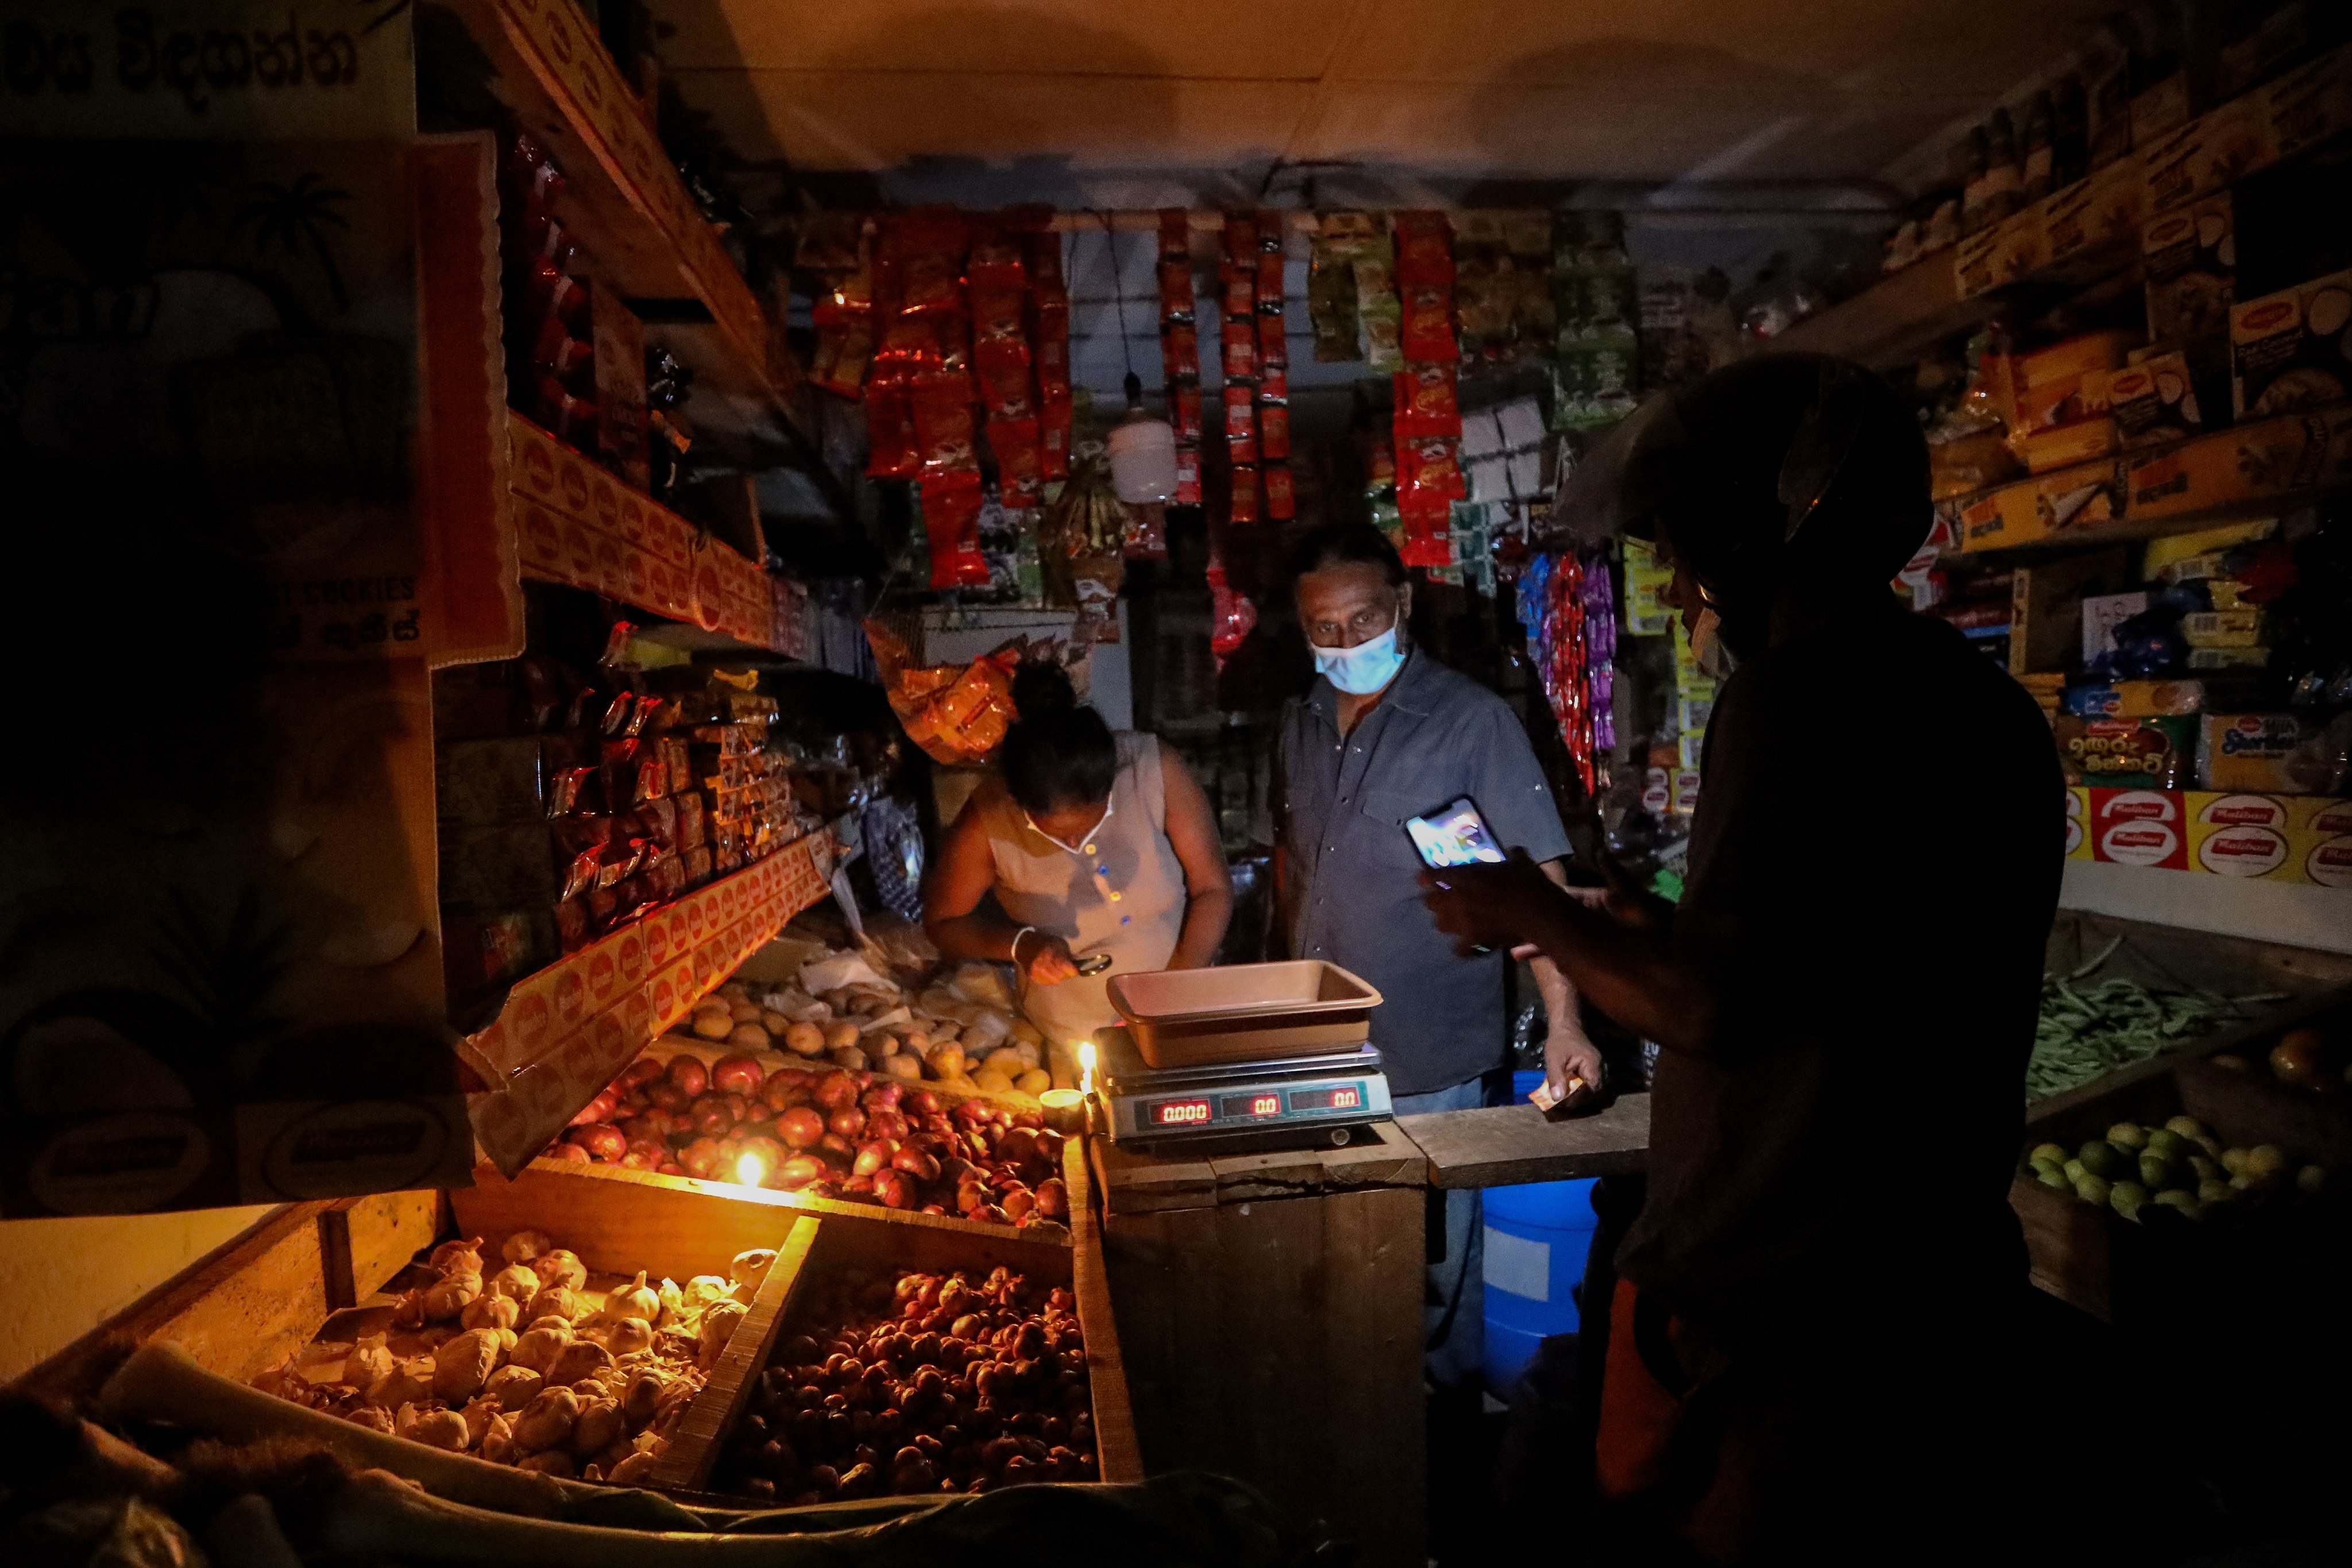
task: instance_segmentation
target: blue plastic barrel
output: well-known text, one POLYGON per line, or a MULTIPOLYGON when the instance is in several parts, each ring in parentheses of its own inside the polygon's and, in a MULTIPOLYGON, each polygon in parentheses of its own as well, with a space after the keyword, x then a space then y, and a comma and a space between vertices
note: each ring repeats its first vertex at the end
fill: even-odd
MULTIPOLYGON (((1573 1289, 1580 1283, 1597 1220, 1591 1203, 1591 1179, 1492 1188, 1484 1191, 1485 1374, 1488 1389, 1499 1396, 1510 1390, 1545 1337, 1578 1331, 1580 1318, 1573 1289)), ((1542 1079, 1539 1072, 1515 1073, 1514 1096, 1520 1100, 1542 1079)))

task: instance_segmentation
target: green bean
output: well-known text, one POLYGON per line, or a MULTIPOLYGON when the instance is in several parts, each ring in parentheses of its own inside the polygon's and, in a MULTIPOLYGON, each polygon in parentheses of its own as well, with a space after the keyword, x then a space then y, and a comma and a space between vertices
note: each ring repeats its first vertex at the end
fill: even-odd
POLYGON ((2154 1058, 2234 1021, 2251 1017, 2252 1007, 2286 999, 2288 994, 2259 994, 2232 998, 2196 986, 2152 988, 2125 978, 2092 979, 2122 945, 2119 935, 2093 958, 2069 972, 2046 973, 2026 1079, 2029 1100, 2062 1093, 2116 1070, 2154 1058))

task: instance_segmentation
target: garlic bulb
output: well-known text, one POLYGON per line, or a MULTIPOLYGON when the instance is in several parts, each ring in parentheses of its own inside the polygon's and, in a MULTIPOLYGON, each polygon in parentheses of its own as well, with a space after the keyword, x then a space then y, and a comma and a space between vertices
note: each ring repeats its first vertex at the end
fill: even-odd
POLYGON ((488 1431, 492 1421, 498 1419, 499 1414, 499 1407, 489 1401, 477 1398, 467 1403, 460 1412, 467 1432, 467 1448, 478 1447, 488 1431))
POLYGON ((493 1331, 475 1329, 446 1342, 436 1353, 432 1387, 434 1397, 453 1405, 465 1402, 479 1391, 498 1364, 500 1346, 493 1331))
POLYGON ((580 1412, 580 1399, 569 1388, 557 1386, 537 1395, 510 1425, 514 1442, 525 1453, 536 1452, 565 1442, 580 1412))
POLYGON ((748 1310, 742 1304, 730 1300, 715 1305, 703 1316, 698 1338, 697 1363, 706 1370, 715 1365, 737 1326, 748 1310))
POLYGON ((586 1314, 587 1303, 570 1287, 559 1283, 544 1287, 533 1297, 522 1314, 523 1321, 533 1322, 546 1317, 558 1317, 568 1322, 575 1322, 586 1314))
POLYGON ((421 1357, 396 1363, 391 1371, 367 1388, 364 1397, 368 1405, 394 1411, 405 1405, 425 1401, 431 1397, 431 1384, 436 1366, 434 1358, 421 1357))
POLYGON ((704 1312, 716 1303, 726 1300, 732 1294, 733 1281, 715 1275, 699 1275, 692 1278, 684 1288, 682 1314, 689 1318, 704 1312))
POLYGON ((519 1463, 518 1468, 562 1479, 575 1479, 577 1472, 572 1456, 562 1449, 551 1448, 531 1455, 519 1463))
POLYGON ((361 1338, 344 1361, 341 1381, 362 1389, 369 1388, 391 1373, 394 1364, 394 1359, 387 1345, 387 1336, 380 1334, 361 1338))
POLYGON ((635 1451, 625 1458, 609 1472, 605 1479, 609 1484, 625 1486, 641 1485, 648 1481, 658 1462, 657 1456, 643 1451, 635 1451))
POLYGON ((660 1307, 659 1314, 653 1320, 658 1327, 667 1327, 675 1324, 685 1311, 683 1291, 675 1280, 666 1278, 660 1283, 657 1291, 660 1307))
POLYGON ((441 1410, 421 1416, 401 1434, 413 1441, 453 1452, 464 1452, 468 1447, 468 1429, 464 1416, 453 1410, 441 1410))
POLYGON ((597 1315, 600 1321, 611 1322, 630 1319, 642 1319, 649 1325, 659 1315, 661 1300, 658 1291, 647 1286, 647 1274, 641 1269, 631 1285, 610 1292, 604 1307, 597 1315))
POLYGON ((582 1411, 574 1425, 567 1445, 572 1453, 584 1458, 597 1454, 625 1434, 620 1405, 609 1399, 591 1404, 582 1411))
POLYGON ((487 1400, 510 1411, 521 1409, 544 1390, 545 1383, 541 1372, 521 1364, 512 1363, 500 1367, 486 1381, 478 1402, 487 1400))
POLYGON ((777 1254, 774 1249, 754 1248, 737 1254, 730 1265, 730 1276, 739 1294, 755 1293, 776 1259, 777 1254))
POLYGON ((509 1264, 527 1264, 554 1250, 552 1240, 545 1232, 526 1229, 517 1231, 506 1237, 500 1247, 501 1258, 509 1264))
POLYGON ((544 1285, 562 1284, 576 1290, 585 1287, 588 1272, 584 1265, 576 1254, 567 1249, 557 1248, 530 1260, 531 1266, 544 1285))
POLYGON ((520 1317, 520 1307, 511 1297, 494 1293, 484 1293, 467 1303, 459 1312, 459 1321, 467 1329, 487 1328, 511 1329, 520 1317))
POLYGON ((371 1405, 363 1405, 352 1411, 347 1417, 352 1424, 373 1431, 387 1434, 393 1433, 393 1421, 388 1410, 371 1405))
POLYGON ((510 1422, 504 1412, 492 1416, 477 1444, 480 1457, 494 1463, 511 1464, 520 1457, 520 1451, 513 1439, 510 1422))
POLYGON ((394 1306, 391 1321, 392 1326, 401 1328, 420 1328, 425 1321, 424 1306, 425 1292, 421 1289, 412 1289, 403 1293, 394 1306))
POLYGON ((423 1315, 427 1321, 439 1321, 457 1318, 464 1309, 482 1293, 482 1281, 479 1274, 457 1274, 446 1277, 425 1289, 423 1299, 423 1315))
POLYGON ((622 1407, 625 1416, 633 1427, 642 1427, 653 1419, 658 1409, 666 1381, 657 1372, 648 1370, 637 1373, 631 1380, 622 1399, 622 1407))
POLYGON ((528 1303, 543 1286, 534 1270, 523 1264, 509 1264, 488 1279, 487 1287, 490 1291, 511 1298, 520 1306, 528 1303))
POLYGON ((483 1265, 480 1251, 483 1238, 478 1237, 467 1239, 446 1242, 436 1247, 431 1257, 431 1266, 446 1274, 482 1274, 483 1265))
POLYGON ((572 1337, 569 1327, 560 1329, 550 1327, 533 1328, 520 1336, 509 1357, 513 1364, 544 1374, 571 1342, 572 1337))
POLYGON ((602 1330, 604 1344, 616 1358, 649 1349, 655 1342, 655 1332, 650 1323, 642 1318, 631 1317, 606 1323, 602 1330))
POLYGON ((603 1346, 587 1340, 575 1340, 563 1347, 544 1374, 550 1384, 570 1384, 589 1377, 613 1363, 612 1353, 603 1346))

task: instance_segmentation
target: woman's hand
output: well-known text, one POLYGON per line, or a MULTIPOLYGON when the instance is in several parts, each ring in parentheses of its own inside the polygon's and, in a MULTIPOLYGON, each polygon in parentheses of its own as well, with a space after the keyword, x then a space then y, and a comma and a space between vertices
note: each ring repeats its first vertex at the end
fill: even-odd
POLYGON ((1013 959, 1033 985, 1050 986, 1076 977, 1079 971, 1065 940, 1057 935, 1032 929, 1022 932, 1014 938, 1013 959))

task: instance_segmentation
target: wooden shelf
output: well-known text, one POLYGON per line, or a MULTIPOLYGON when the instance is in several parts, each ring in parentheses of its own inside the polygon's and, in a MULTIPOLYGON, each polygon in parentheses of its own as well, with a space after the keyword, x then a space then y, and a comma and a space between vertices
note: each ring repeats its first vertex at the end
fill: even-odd
POLYGON ((470 1098, 469 1110, 478 1140, 491 1160, 510 1175, 520 1169, 647 1044, 684 1017, 787 921, 827 894, 839 853, 836 831, 831 826, 807 835, 775 854, 688 893, 517 983, 498 1019, 461 1044, 469 1065, 493 1089, 470 1098))
POLYGON ((2254 517, 2275 516, 2352 489, 2352 405, 2336 405, 2210 432, 2182 443, 2045 474, 1940 503, 1937 511, 1958 542, 1946 556, 2035 552, 2137 541, 2254 517), (2074 514, 2096 513, 2093 521, 2059 524, 2051 507, 2054 499, 2078 497, 2086 486, 2105 491, 2074 514))
POLYGON ((695 372, 696 390, 686 413, 700 433, 779 439, 787 416, 782 404, 801 379, 777 321, 772 323, 688 191, 615 63, 575 6, 528 0, 446 0, 494 70, 487 86, 547 148, 566 179, 555 212, 588 253, 599 278, 620 291, 646 321, 647 340, 667 347, 695 372))
POLYGON ((508 418, 508 503, 522 576, 593 591, 646 611, 788 657, 800 657, 804 646, 803 599, 799 585, 776 576, 623 482, 522 416, 509 411, 508 418))

